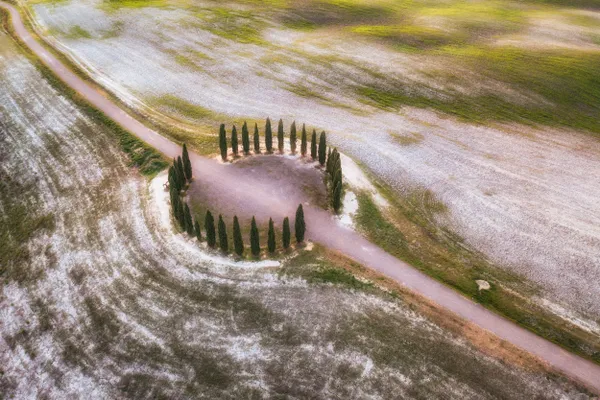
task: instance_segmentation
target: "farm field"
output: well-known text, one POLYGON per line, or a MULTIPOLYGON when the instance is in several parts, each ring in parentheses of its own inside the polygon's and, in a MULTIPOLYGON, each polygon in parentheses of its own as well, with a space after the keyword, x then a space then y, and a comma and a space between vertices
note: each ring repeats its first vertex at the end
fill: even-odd
MULTIPOLYGON (((404 2, 381 1, 231 2, 152 2, 83 0, 28 4, 37 28, 105 88, 135 110, 166 129, 175 140, 185 140, 202 153, 214 152, 212 139, 220 122, 260 121, 267 116, 282 117, 288 123, 296 118, 329 133, 330 141, 361 164, 408 213, 420 216, 442 247, 465 249, 485 266, 485 278, 507 287, 568 322, 597 336, 600 332, 600 292, 596 283, 600 278, 600 221, 596 176, 600 165, 600 146, 598 142, 600 19, 594 2, 470 2, 448 1, 436 6, 426 1, 404 2), (507 280, 503 271, 508 271, 514 278, 507 280)), ((477 290, 474 278, 463 283, 445 279, 468 295, 477 290)))
MULTIPOLYGON (((600 360, 600 191, 597 180, 600 164, 600 6, 589 0, 469 1, 316 0, 224 1, 154 0, 30 0, 17 3, 27 27, 13 28, 0 3, 0 241, 0 393, 7 398, 147 398, 594 398, 568 375, 596 391, 600 360), (230 234, 233 215, 240 216, 244 241, 249 245, 251 216, 257 216, 262 256, 228 256, 199 242, 178 216, 177 197, 188 203, 193 218, 202 223, 207 210, 224 219, 230 234), (271 155, 217 155, 219 124, 258 126, 262 137, 266 117, 284 122, 286 149, 271 155), (292 121, 327 134, 328 145, 339 149, 343 199, 339 215, 331 215, 333 184, 318 163, 291 152, 287 140, 292 121), (305 205, 309 241, 285 251, 279 249, 282 217, 293 217, 298 203, 305 205), (182 141, 191 149, 191 186, 173 198, 171 158, 180 154, 182 141), (266 251, 268 218, 275 218, 276 252, 266 251), (13 29, 30 30, 49 53, 44 55, 13 29), (64 82, 61 62, 76 74, 64 82)), ((229 235, 229 252, 237 245, 229 235)))
POLYGON ((461 322, 418 304, 410 294, 391 295, 341 269, 348 262, 319 248, 296 254, 286 260, 235 264, 229 257, 213 256, 175 230, 170 221, 163 184, 166 175, 147 169, 147 178, 132 167, 130 158, 122 151, 114 131, 99 121, 93 120, 49 82, 6 34, 0 33, 0 93, 2 181, 0 204, 3 211, 2 237, 1 360, 0 390, 5 398, 139 398, 143 397, 270 398, 277 396, 338 398, 388 398, 399 393, 406 397, 497 398, 531 398, 542 394, 547 398, 590 396, 576 385, 545 370, 543 365, 513 348, 494 342, 473 344, 454 331, 466 329, 461 322), (10 195, 19 194, 18 203, 10 195))

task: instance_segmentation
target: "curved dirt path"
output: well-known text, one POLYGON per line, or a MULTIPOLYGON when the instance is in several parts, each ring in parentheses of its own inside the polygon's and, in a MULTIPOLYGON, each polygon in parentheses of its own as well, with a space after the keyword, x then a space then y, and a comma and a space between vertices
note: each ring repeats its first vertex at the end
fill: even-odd
MULTIPOLYGON (((600 366, 575 355, 475 303, 387 253, 358 234, 341 226, 324 210, 307 206, 305 210, 308 228, 307 237, 338 251, 366 266, 387 275, 405 286, 505 340, 539 357, 555 369, 600 393, 600 366)), ((215 193, 221 193, 218 200, 247 213, 249 209, 260 217, 271 216, 278 217, 293 216, 297 204, 305 199, 292 197, 287 193, 283 193, 277 185, 266 186, 264 182, 253 182, 252 175, 246 174, 241 177, 238 170, 192 153, 190 155, 198 185, 206 187, 215 193)), ((15 33, 57 76, 91 103, 120 125, 169 157, 175 157, 180 154, 182 148, 132 117, 72 72, 31 36, 25 27, 18 11, 14 6, 0 1, 0 6, 9 11, 15 33)))

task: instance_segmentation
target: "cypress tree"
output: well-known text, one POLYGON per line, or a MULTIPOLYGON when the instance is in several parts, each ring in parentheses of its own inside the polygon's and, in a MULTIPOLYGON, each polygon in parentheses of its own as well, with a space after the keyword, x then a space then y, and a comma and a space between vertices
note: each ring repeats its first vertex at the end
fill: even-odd
POLYGON ((218 227, 219 243, 220 248, 223 252, 227 253, 229 249, 228 244, 228 239, 226 230, 226 226, 223 220, 222 215, 219 215, 218 227))
POLYGON ((276 248, 276 242, 275 237, 274 226, 272 218, 271 217, 269 221, 268 238, 268 250, 270 253, 274 253, 276 248))
POLYGON ((184 223, 186 232, 191 236, 195 235, 194 234, 194 225, 193 221, 189 207, 187 203, 185 203, 184 206, 184 223))
POLYGON ((259 132, 257 124, 255 122, 254 137, 254 150, 255 154, 260 154, 260 145, 259 132))
POLYGON ((295 120, 292 124, 290 134, 290 146, 292 154, 295 154, 296 152, 297 138, 296 125, 295 120))
POLYGON ((244 252, 244 245, 238 218, 237 216, 234 216, 233 225, 233 233, 234 249, 236 254, 240 256, 242 256, 244 252))
POLYGON ((300 204, 297 209, 296 213, 295 224, 295 235, 297 243, 300 243, 304 241, 304 239, 306 228, 304 218, 303 206, 300 204))
POLYGON ((266 149, 268 153, 272 153, 272 133, 271 122, 269 118, 267 118, 265 130, 265 141, 266 149))
POLYGON ((179 193, 175 187, 171 187, 170 189, 170 193, 171 207, 173 214, 175 217, 177 215, 176 210, 176 203, 179 199, 179 193))
POLYGON ((196 237, 199 242, 203 241, 202 240, 202 235, 200 227, 200 225, 197 219, 195 221, 194 228, 196 237))
POLYGON ((185 177, 189 183, 192 179, 192 167, 191 162, 189 158, 189 155, 186 144, 184 142, 183 147, 183 151, 182 156, 184 171, 185 177))
POLYGON ((184 188, 186 183, 185 173, 184 171, 183 162, 181 156, 178 156, 177 161, 177 167, 179 178, 181 183, 181 187, 184 188))
POLYGON ((216 244, 216 239, 214 219, 210 211, 207 211, 205 218, 205 228, 208 246, 212 248, 214 248, 216 244))
POLYGON ((220 128, 219 137, 219 144, 222 160, 225 161, 227 160, 227 141, 226 136, 225 125, 221 124, 220 128))
POLYGON ((171 195, 171 207, 173 215, 177 220, 178 218, 178 207, 179 207, 178 203, 179 199, 179 195, 174 191, 170 193, 171 195))
POLYGON ((342 172, 341 161, 340 155, 336 148, 334 149, 328 161, 328 165, 329 185, 331 204, 336 213, 339 211, 342 205, 343 176, 342 172))
POLYGON ((177 190, 180 191, 183 189, 185 183, 185 179, 183 175, 181 173, 176 159, 173 159, 174 180, 175 180, 177 190))
POLYGON ((237 157, 239 152, 238 137, 237 130, 234 124, 232 131, 232 141, 231 139, 232 146, 232 150, 234 154, 234 157, 237 157))
POLYGON ((326 135, 324 131, 322 131, 320 135, 318 154, 318 156, 320 165, 324 165, 326 161, 327 152, 326 145, 326 135))
POLYGON ((328 148, 327 158, 326 163, 326 172, 329 173, 330 173, 332 161, 332 152, 331 148, 328 148))
POLYGON ((336 213, 337 212, 338 212, 341 207, 341 196, 342 186, 341 182, 337 182, 333 191, 332 201, 332 205, 336 213))
POLYGON ((287 217, 286 216, 283 222, 283 231, 282 240, 283 248, 287 250, 289 248, 290 244, 290 227, 289 218, 287 217))
POLYGON ((183 204, 180 197, 178 195, 176 198, 176 217, 178 222, 181 229, 185 229, 185 212, 183 204))
POLYGON ((170 166, 168 176, 169 188, 171 192, 180 190, 179 189, 179 187, 177 178, 175 170, 173 166, 170 166))
POLYGON ((332 154, 328 157, 327 164, 327 171, 329 175, 329 176, 332 180, 334 175, 335 169, 337 169, 338 164, 340 161, 339 156, 339 152, 338 154, 337 149, 335 149, 330 153, 332 154))
POLYGON ((301 153, 302 157, 306 156, 307 152, 307 134, 305 124, 303 124, 301 138, 301 153))
POLYGON ((248 155, 250 151, 250 147, 249 134, 247 124, 245 121, 242 127, 242 143, 243 151, 245 155, 248 155))
POLYGON ((342 174, 341 167, 338 165, 336 165, 336 169, 334 171, 333 179, 332 179, 334 186, 342 183, 342 174))
POLYGON ((251 251, 253 256, 257 257, 260 253, 260 245, 258 228, 257 227, 255 217, 253 216, 251 224, 250 238, 251 244, 251 251))
POLYGON ((311 139, 311 158, 314 160, 318 159, 317 158, 317 137, 316 130, 313 130, 312 136, 311 139))
POLYGON ((278 149, 281 154, 284 152, 284 128, 282 119, 279 120, 278 129, 278 136, 277 134, 278 140, 278 149))

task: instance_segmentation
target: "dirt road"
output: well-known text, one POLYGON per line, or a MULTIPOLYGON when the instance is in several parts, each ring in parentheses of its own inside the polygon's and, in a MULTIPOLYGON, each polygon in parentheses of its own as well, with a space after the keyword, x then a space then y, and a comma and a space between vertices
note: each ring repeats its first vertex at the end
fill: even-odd
MULTIPOLYGON (((307 234, 308 238, 343 253, 364 265, 381 272, 466 319, 495 334, 501 338, 539 357, 551 366, 600 393, 600 366, 574 355, 484 308, 390 255, 358 234, 337 224, 328 212, 307 205, 306 217, 309 230, 307 234)), ((269 215, 275 217, 292 216, 297 205, 303 198, 292 198, 275 185, 267 186, 263 181, 259 184, 247 175, 241 177, 237 169, 191 153, 194 172, 199 184, 221 194, 217 200, 245 212, 254 211, 258 215, 269 215)), ((66 67, 32 37, 25 27, 17 9, 11 5, 0 1, 0 6, 7 9, 10 13, 15 33, 56 75, 93 105, 130 132, 170 157, 180 155, 181 147, 148 128, 125 112, 116 104, 102 95, 66 67)))

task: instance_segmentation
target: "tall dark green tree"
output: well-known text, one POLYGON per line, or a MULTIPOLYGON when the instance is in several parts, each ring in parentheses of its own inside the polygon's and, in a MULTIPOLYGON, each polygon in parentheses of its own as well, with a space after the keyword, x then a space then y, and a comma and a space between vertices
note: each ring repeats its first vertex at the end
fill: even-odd
POLYGON ((290 230, 290 225, 289 218, 285 216, 283 223, 283 227, 282 242, 283 248, 287 250, 289 248, 290 244, 290 239, 291 235, 290 230))
POLYGON ((312 136, 311 139, 311 158, 314 160, 318 159, 317 158, 317 137, 316 130, 313 130, 312 136))
POLYGON ((178 165, 177 159, 173 159, 173 166, 175 179, 177 183, 177 187, 180 192, 184 187, 185 183, 185 177, 182 175, 178 165))
POLYGON ((295 224, 295 235, 297 243, 300 243, 304 241, 305 234, 306 228, 304 217, 304 213, 302 204, 300 204, 297 209, 296 213, 295 224))
POLYGON ((274 224, 272 219, 271 217, 269 221, 268 238, 268 250, 270 253, 274 253, 276 248, 276 241, 275 237, 274 224))
POLYGON ((170 192, 171 208, 174 216, 176 216, 176 211, 175 213, 176 207, 176 203, 179 199, 179 192, 174 185, 171 187, 170 188, 170 192))
POLYGON ((186 232, 191 236, 195 235, 194 234, 194 225, 193 221, 189 207, 187 203, 185 203, 184 206, 184 224, 186 232))
POLYGON ((187 148, 186 144, 184 142, 183 147, 182 157, 185 176, 188 182, 191 182, 192 178, 192 167, 187 148))
POLYGON ((319 142, 318 157, 320 165, 324 165, 326 161, 327 152, 326 141, 326 135, 324 131, 321 131, 319 142))
POLYGON ((222 160, 225 161, 227 160, 227 152, 228 154, 227 142, 225 126, 224 124, 221 124, 220 128, 219 137, 219 144, 222 160))
POLYGON ((290 146, 292 154, 296 154, 297 138, 297 132, 296 125, 295 121, 294 121, 291 126, 290 133, 290 137, 289 142, 290 140, 290 146))
POLYGON ((234 216, 233 225, 233 234, 234 250, 237 255, 242 256, 244 252, 244 245, 240 227, 239 221, 237 216, 234 216))
POLYGON ((176 196, 171 196, 171 208, 173 216, 178 222, 179 220, 179 202, 180 200, 178 195, 174 195, 176 196))
POLYGON ((259 132, 257 124, 255 122, 254 135, 253 139, 254 145, 254 150, 255 154, 260 154, 261 150, 260 149, 260 143, 259 132))
POLYGON ((178 174, 181 184, 182 188, 185 186, 186 180, 183 164, 183 162, 181 156, 178 156, 177 161, 177 170, 178 174))
POLYGON ((169 169, 169 175, 168 179, 169 185, 170 190, 173 190, 178 193, 180 192, 182 188, 181 183, 178 176, 177 170, 175 166, 171 166, 169 169))
POLYGON ((196 218, 194 226, 195 234, 198 241, 201 242, 202 240, 202 235, 200 225, 197 218, 196 218))
POLYGON ((268 153, 272 153, 272 143, 273 143, 271 122, 269 118, 267 118, 265 130, 265 143, 266 149, 268 153))
POLYGON ((331 158, 332 151, 331 148, 328 148, 326 163, 326 171, 328 174, 330 170, 331 158))
POLYGON ((218 228, 219 244, 221 251, 227 253, 229 249, 228 238, 226 228, 226 226, 222 217, 222 215, 219 215, 218 228))
POLYGON ((256 222, 254 215, 252 218, 250 236, 251 248, 251 252, 253 256, 257 257, 260 253, 260 245, 259 234, 256 222))
POLYGON ((302 127, 301 140, 301 153, 302 157, 306 156, 307 152, 307 133, 306 128, 304 123, 302 127))
POLYGON ((173 161, 173 165, 170 167, 169 172, 169 184, 178 190, 180 190, 179 186, 179 182, 177 174, 176 164, 176 160, 174 158, 173 161))
POLYGON ((175 212, 175 216, 181 229, 185 229, 185 212, 183 203, 180 197, 176 196, 175 206, 174 210, 175 212))
POLYGON ((335 148, 331 154, 328 160, 327 170, 329 178, 329 190, 332 208, 338 213, 342 205, 343 177, 342 171, 341 160, 339 152, 335 148))
POLYGON ((239 152, 239 148, 238 139, 237 129, 235 125, 234 124, 232 131, 232 141, 231 139, 232 146, 232 150, 235 158, 236 157, 237 157, 239 152))
POLYGON ((243 151, 245 155, 248 155, 250 151, 250 144, 248 127, 246 122, 245 121, 242 127, 242 143, 243 151))
POLYGON ((278 140, 278 149, 280 153, 284 153, 284 128, 282 119, 280 119, 278 125, 278 132, 277 136, 278 140))
POLYGON ((207 211, 205 218, 205 229, 208 247, 214 248, 216 244, 216 237, 214 217, 213 217, 211 212, 207 211))
POLYGON ((335 212, 339 212, 340 209, 342 204, 341 198, 342 190, 342 186, 341 182, 336 182, 332 195, 332 206, 335 211, 335 212))

